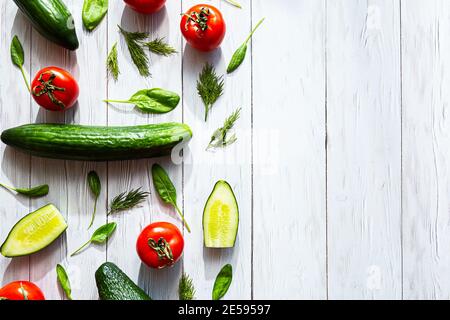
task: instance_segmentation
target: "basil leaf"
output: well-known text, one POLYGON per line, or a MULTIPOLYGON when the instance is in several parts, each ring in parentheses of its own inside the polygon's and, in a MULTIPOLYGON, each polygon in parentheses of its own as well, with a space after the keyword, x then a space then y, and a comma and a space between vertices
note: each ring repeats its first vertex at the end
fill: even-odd
POLYGON ((215 281, 212 294, 212 299, 215 300, 219 300, 224 297, 228 290, 231 284, 232 280, 232 267, 230 264, 226 264, 221 270, 217 276, 217 277, 215 281))
POLYGON ((35 187, 27 189, 23 188, 17 188, 11 187, 0 183, 0 187, 1 186, 5 188, 16 192, 22 195, 32 198, 42 197, 47 195, 49 192, 49 186, 45 184, 46 185, 42 185, 35 187))
POLYGON ((73 300, 71 294, 72 291, 71 288, 70 280, 69 279, 66 271, 63 266, 62 266, 59 264, 57 264, 56 270, 57 274, 57 278, 59 283, 64 291, 66 295, 69 300, 73 300))
POLYGON ((101 189, 101 184, 100 179, 98 175, 95 171, 91 171, 90 173, 89 171, 87 178, 89 186, 91 191, 94 195, 95 197, 94 208, 89 228, 93 225, 95 218, 97 206, 98 199, 100 195, 101 189))
POLYGON ((152 168, 152 175, 154 186, 160 197, 165 203, 173 206, 179 214, 182 219, 185 226, 189 233, 191 232, 190 228, 185 219, 183 214, 179 208, 177 204, 177 193, 176 189, 166 171, 158 164, 154 164, 152 168))
POLYGON ((255 32, 265 19, 266 18, 262 18, 257 24, 250 34, 244 42, 236 51, 233 55, 227 69, 227 73, 231 73, 237 69, 243 62, 245 59, 248 46, 248 43, 255 32))
POLYGON ((97 27, 101 22, 105 16, 108 10, 108 0, 85 0, 83 5, 82 14, 82 18, 84 26, 87 30, 91 31, 97 27))
POLYGON ((112 222, 104 225, 97 229, 92 236, 90 241, 96 243, 100 244, 106 242, 115 230, 117 226, 116 222, 112 222))
POLYGON ((18 37, 15 35, 12 40, 10 50, 12 62, 19 68, 23 67, 24 63, 24 50, 20 41, 18 37))
POLYGON ((140 110, 145 113, 153 113, 160 114, 167 113, 171 111, 177 107, 180 101, 180 96, 173 92, 158 88, 151 89, 147 89, 141 90, 137 92, 128 100, 105 100, 105 102, 112 103, 117 103, 134 104, 136 108, 140 110))

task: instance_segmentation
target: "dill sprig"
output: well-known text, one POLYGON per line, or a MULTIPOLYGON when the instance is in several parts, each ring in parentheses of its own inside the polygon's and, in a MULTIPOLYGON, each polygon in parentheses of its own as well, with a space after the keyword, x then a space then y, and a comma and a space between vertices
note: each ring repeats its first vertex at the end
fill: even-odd
POLYGON ((211 140, 207 148, 208 151, 211 148, 216 148, 229 146, 237 141, 236 133, 228 137, 228 132, 233 128, 236 122, 240 117, 241 112, 242 108, 239 108, 230 115, 225 121, 223 126, 215 131, 211 138, 211 140))
POLYGON ((150 51, 156 54, 165 56, 169 56, 173 54, 177 53, 176 49, 171 46, 164 41, 164 38, 156 38, 156 39, 149 42, 143 44, 150 50, 150 51))
POLYGON ((122 27, 118 26, 120 32, 124 37, 130 53, 132 59, 134 63, 138 69, 140 74, 145 77, 150 76, 149 63, 149 59, 145 52, 143 48, 144 42, 149 36, 149 34, 144 32, 129 32, 123 29, 122 27))
POLYGON ((179 291, 178 289, 179 296, 179 300, 194 300, 195 298, 195 290, 192 279, 185 273, 183 273, 179 283, 179 291))
POLYGON ((108 56, 107 61, 107 69, 109 73, 113 78, 116 82, 118 79, 118 77, 120 73, 118 62, 117 41, 113 46, 108 56))
POLYGON ((198 93, 202 100, 205 106, 205 121, 207 121, 209 111, 213 105, 219 98, 223 94, 224 88, 224 83, 223 76, 218 76, 215 71, 214 67, 208 63, 204 67, 202 71, 199 76, 199 80, 197 82, 197 89, 198 93))
POLYGON ((129 191, 128 193, 124 192, 120 194, 113 199, 111 203, 110 208, 108 215, 121 211, 127 210, 133 208, 144 201, 148 197, 149 193, 141 191, 141 188, 140 188, 129 191))

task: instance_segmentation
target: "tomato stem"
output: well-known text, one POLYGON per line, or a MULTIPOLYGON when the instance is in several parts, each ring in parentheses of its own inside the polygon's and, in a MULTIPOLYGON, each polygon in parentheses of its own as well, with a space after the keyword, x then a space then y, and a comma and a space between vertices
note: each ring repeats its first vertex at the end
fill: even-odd
POLYGON ((59 87, 58 87, 53 84, 53 82, 56 77, 56 76, 53 72, 49 71, 40 74, 38 81, 41 83, 32 89, 32 94, 36 96, 37 97, 39 97, 43 95, 47 95, 48 97, 52 102, 54 104, 60 107, 64 110, 66 107, 64 103, 56 98, 54 94, 54 91, 58 91, 63 92, 67 89, 59 87), (50 74, 49 80, 45 81, 43 80, 43 76, 47 74, 50 74))
POLYGON ((172 264, 174 260, 172 251, 170 246, 168 242, 162 237, 160 237, 157 243, 153 238, 148 239, 148 244, 152 249, 156 251, 159 260, 161 260, 168 259, 172 264))

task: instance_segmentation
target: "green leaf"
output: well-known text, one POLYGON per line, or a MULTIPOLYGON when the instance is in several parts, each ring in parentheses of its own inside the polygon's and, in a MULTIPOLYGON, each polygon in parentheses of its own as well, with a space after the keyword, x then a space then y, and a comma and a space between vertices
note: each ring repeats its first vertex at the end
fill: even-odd
POLYGON ((92 171, 88 173, 88 178, 87 176, 89 186, 91 191, 95 196, 97 198, 99 197, 101 190, 101 184, 100 179, 98 175, 95 171, 92 171))
POLYGON ((15 35, 12 40, 10 50, 12 62, 18 67, 21 68, 24 64, 24 52, 23 47, 18 37, 15 35))
POLYGON ((257 24, 250 34, 244 42, 236 51, 233 55, 227 69, 227 73, 231 73, 237 69, 243 62, 245 59, 248 46, 248 42, 249 42, 254 33, 263 22, 266 18, 262 18, 257 24))
POLYGON ((183 273, 179 283, 179 287, 178 291, 179 295, 179 300, 187 301, 188 300, 194 300, 195 298, 195 290, 192 279, 187 274, 183 273))
POLYGON ((49 192, 49 186, 45 184, 46 185, 41 185, 36 187, 30 188, 16 188, 5 185, 0 183, 0 187, 1 186, 5 188, 16 192, 19 194, 32 198, 42 197, 47 195, 49 192))
POLYGON ((115 230, 117 226, 117 224, 113 222, 114 223, 109 223, 102 226, 97 229, 93 234, 89 241, 87 242, 77 250, 73 253, 70 255, 72 256, 76 255, 82 251, 92 243, 95 243, 100 244, 105 243, 115 230))
POLYGON ((94 233, 91 238, 91 242, 92 242, 100 244, 105 243, 108 239, 113 233, 116 230, 117 224, 113 222, 104 225, 97 229, 94 233))
POLYGON ((154 164, 152 168, 152 175, 154 186, 160 197, 165 203, 173 206, 179 214, 182 219, 184 224, 189 233, 191 232, 190 228, 185 219, 183 214, 179 208, 177 204, 177 193, 176 189, 166 171, 158 164, 154 164))
POLYGON ((70 281, 68 277, 67 273, 63 266, 62 266, 59 264, 57 264, 56 270, 57 274, 57 278, 59 283, 64 291, 66 295, 69 300, 73 300, 71 293, 72 291, 70 281))
POLYGON ((147 89, 141 90, 137 92, 128 100, 105 100, 105 102, 111 103, 115 103, 134 104, 136 108, 140 110, 145 113, 153 113, 160 114, 167 113, 171 111, 177 107, 180 101, 180 96, 173 92, 158 88, 151 89, 147 89))
POLYGON ((101 189, 101 184, 100 179, 98 175, 95 171, 90 171, 92 172, 89 172, 87 177, 88 183, 89 186, 91 191, 94 195, 95 197, 94 208, 89 228, 93 225, 95 218, 97 206, 98 199, 100 195, 101 189))
POLYGON ((217 277, 215 281, 212 294, 212 299, 215 300, 219 300, 224 297, 228 290, 231 284, 232 280, 232 267, 230 264, 226 264, 221 270, 217 276, 217 277))
POLYGON ((108 10, 108 0, 84 0, 82 12, 82 18, 84 26, 87 30, 91 31, 97 27, 101 22, 105 16, 108 10))

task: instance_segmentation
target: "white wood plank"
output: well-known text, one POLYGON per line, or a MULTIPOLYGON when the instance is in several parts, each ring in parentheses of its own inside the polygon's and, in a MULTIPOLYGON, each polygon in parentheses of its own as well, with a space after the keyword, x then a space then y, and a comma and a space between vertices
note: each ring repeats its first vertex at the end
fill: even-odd
MULTIPOLYGON (((222 1, 217 0, 209 2, 221 10, 227 25, 227 33, 221 48, 210 53, 200 53, 188 45, 184 45, 183 66, 183 85, 185 122, 190 125, 194 133, 194 138, 190 145, 190 152, 185 165, 185 213, 192 229, 191 235, 186 233, 186 248, 184 261, 185 271, 192 277, 196 287, 198 299, 210 299, 214 281, 222 266, 229 263, 233 266, 233 283, 225 299, 251 299, 251 293, 251 134, 251 58, 249 54, 245 62, 233 75, 224 77, 226 82, 224 95, 214 106, 210 112, 208 122, 204 122, 204 106, 197 94, 196 85, 198 75, 206 62, 213 64, 219 74, 225 74, 228 62, 234 52, 238 48, 251 30, 251 1, 241 1, 244 7, 241 11, 222 1), (235 248, 226 250, 206 249, 203 245, 202 216, 205 203, 214 186, 215 182, 223 179, 230 183, 236 194, 240 210, 240 219, 238 239, 235 248), (236 126, 238 130, 238 140, 236 144, 214 153, 205 151, 214 130, 222 126, 224 119, 239 107, 242 107, 242 115, 236 126)), ((191 0, 183 2, 183 13, 199 2, 191 0)))
POLYGON ((328 1, 327 37, 328 75, 328 240, 329 299, 401 299, 401 112, 400 76, 399 2, 387 0, 367 1, 328 1))
POLYGON ((449 133, 450 123, 447 115, 450 96, 447 89, 450 75, 450 40, 445 35, 450 31, 450 3, 446 1, 402 1, 403 115, 403 215, 404 299, 448 299, 450 295, 450 286, 448 269, 450 265, 449 201, 448 162, 450 147, 449 133))
MULTIPOLYGON (((81 47, 77 50, 77 64, 70 70, 78 80, 80 91, 80 95, 77 108, 66 113, 66 122, 87 125, 107 125, 107 110, 102 102, 107 93, 107 73, 105 64, 107 53, 107 32, 108 26, 106 17, 94 32, 89 32, 84 29, 81 16, 83 1, 74 1, 72 9, 76 22, 77 32, 81 47)), ((67 234, 68 250, 66 254, 70 254, 87 241, 93 232, 106 221, 107 175, 107 163, 86 163, 75 161, 68 161, 66 166, 67 184, 67 212, 69 227, 67 234), (92 228, 88 230, 93 210, 94 199, 87 184, 87 175, 91 170, 95 170, 101 178, 102 192, 98 203, 95 223, 92 228)), ((65 257, 63 263, 67 268, 71 281, 74 299, 95 300, 99 297, 93 278, 96 270, 106 259, 106 246, 93 246, 80 254, 72 258, 65 257)))
MULTIPOLYGON (((0 83, 0 131, 30 121, 30 97, 19 69, 13 65, 10 59, 10 44, 14 34, 18 36, 24 48, 26 61, 24 67, 29 73, 31 57, 30 43, 31 35, 31 28, 24 16, 19 13, 15 4, 11 1, 1 1, 0 6, 0 56, 4 58, 0 66, 0 74, 5 77, 0 83)), ((10 185, 15 185, 21 187, 29 187, 30 157, 15 151, 1 143, 0 148, 1 169, 0 176, 0 182, 10 185)), ((0 193, 0 217, 1 225, 0 232, 1 242, 5 239, 11 227, 29 211, 29 201, 26 197, 17 196, 1 188, 0 193)), ((17 259, 7 259, 0 257, 0 287, 12 281, 29 280, 29 261, 28 257, 17 259)))
MULTIPOLYGON (((33 157, 31 167, 31 184, 36 185, 44 183, 48 183, 50 187, 50 192, 48 197, 32 200, 31 202, 33 211, 49 203, 53 203, 61 212, 68 222, 69 218, 68 213, 68 169, 66 161, 37 158, 33 157)), ((66 256, 67 252, 67 236, 66 233, 44 250, 34 255, 30 256, 30 277, 33 282, 37 283, 45 293, 48 300, 61 299, 61 293, 58 286, 56 278, 55 269, 57 263, 62 263, 66 256)), ((31 73, 33 77, 41 69, 48 66, 57 66, 72 72, 76 70, 77 62, 77 54, 62 48, 44 38, 33 28, 32 35, 32 49, 33 55, 31 73)), ((65 112, 51 112, 39 107, 33 100, 31 112, 32 116, 32 122, 45 123, 65 123, 65 112)), ((65 3, 75 16, 74 9, 76 0, 67 0, 65 3)), ((70 228, 66 232, 70 232, 70 228)))
POLYGON ((276 0, 265 1, 253 1, 253 24, 262 16, 268 16, 265 24, 254 37, 253 48, 253 99, 254 189, 253 194, 254 200, 253 223, 254 235, 253 246, 254 298, 259 299, 326 299, 326 240, 325 143, 325 5, 325 1, 293 1, 289 3, 289 11, 276 0), (286 17, 287 12, 293 15, 293 19, 286 17))
MULTIPOLYGON (((139 187, 152 192, 151 197, 139 208, 112 216, 110 220, 116 221, 119 225, 116 234, 108 246, 108 260, 114 262, 155 299, 176 299, 178 280, 181 274, 181 263, 167 270, 151 270, 140 262, 135 249, 137 238, 142 229, 152 222, 161 221, 169 221, 181 226, 175 212, 169 207, 163 205, 154 191, 151 179, 151 167, 155 161, 159 163, 166 168, 174 183, 182 201, 182 168, 171 164, 169 157, 161 159, 119 162, 109 164, 109 181, 108 190, 109 200, 124 191, 139 187)), ((125 43, 119 35, 117 27, 118 23, 128 31, 143 31, 152 33, 150 38, 163 37, 181 53, 181 42, 179 31, 179 23, 180 3, 168 1, 165 9, 155 14, 147 16, 139 14, 124 6, 123 1, 116 1, 110 4, 108 48, 119 39, 119 62, 121 70, 121 75, 118 82, 109 81, 109 98, 128 98, 137 91, 144 88, 161 87, 181 94, 181 54, 167 58, 151 55, 151 67, 152 77, 145 79, 141 77, 132 62, 125 43)), ((165 115, 148 116, 134 110, 129 106, 119 105, 115 107, 111 105, 108 110, 108 125, 125 125, 182 121, 182 107, 181 103, 175 111, 165 115)))

